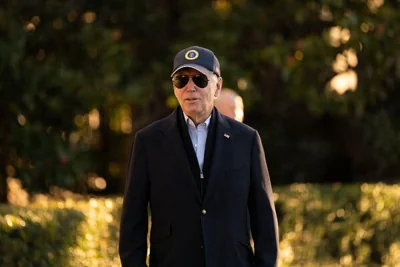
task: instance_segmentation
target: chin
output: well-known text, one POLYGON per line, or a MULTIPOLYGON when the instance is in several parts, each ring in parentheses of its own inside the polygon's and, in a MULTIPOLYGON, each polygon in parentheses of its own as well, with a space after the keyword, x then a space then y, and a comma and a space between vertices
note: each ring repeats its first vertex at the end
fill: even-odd
POLYGON ((195 106, 191 105, 186 105, 183 109, 186 114, 188 115, 190 114, 194 114, 199 113, 199 109, 195 106))

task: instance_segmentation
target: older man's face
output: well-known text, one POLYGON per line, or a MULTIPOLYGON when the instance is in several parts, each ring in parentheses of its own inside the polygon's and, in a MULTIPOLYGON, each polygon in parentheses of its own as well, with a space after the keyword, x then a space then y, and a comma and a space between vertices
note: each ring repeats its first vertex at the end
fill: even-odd
POLYGON ((222 86, 222 78, 212 75, 207 77, 208 81, 207 85, 203 88, 192 81, 194 76, 203 75, 203 74, 196 70, 189 68, 185 68, 174 75, 173 80, 179 79, 182 75, 191 77, 185 86, 179 88, 174 85, 174 93, 180 105, 187 116, 188 116, 197 124, 204 122, 208 117, 213 109, 214 103, 214 99, 219 96, 220 91, 222 86))

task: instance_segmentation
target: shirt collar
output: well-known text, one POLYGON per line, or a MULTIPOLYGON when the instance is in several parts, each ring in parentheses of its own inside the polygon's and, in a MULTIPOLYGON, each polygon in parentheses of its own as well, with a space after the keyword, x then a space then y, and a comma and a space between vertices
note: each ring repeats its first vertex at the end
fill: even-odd
MULTIPOLYGON (((192 125, 190 126, 196 127, 193 121, 187 116, 183 110, 182 111, 185 119, 185 123, 186 121, 187 125, 192 125)), ((209 116, 202 124, 205 124, 206 128, 206 130, 209 126, 211 118, 212 112, 211 113, 209 116)))

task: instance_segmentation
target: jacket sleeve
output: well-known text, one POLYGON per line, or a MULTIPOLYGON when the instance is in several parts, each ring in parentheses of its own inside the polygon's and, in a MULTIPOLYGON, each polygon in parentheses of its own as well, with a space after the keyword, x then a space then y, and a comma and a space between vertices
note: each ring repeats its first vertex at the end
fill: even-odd
POLYGON ((255 267, 269 267, 278 266, 279 238, 277 217, 275 210, 272 188, 261 140, 258 132, 255 132, 252 148, 251 165, 251 182, 249 198, 249 210, 251 230, 255 249, 255 267))
POLYGON ((126 181, 120 226, 119 247, 119 253, 122 267, 146 267, 147 245, 148 219, 147 206, 148 208, 149 186, 149 181, 147 165, 148 164, 144 147, 144 141, 139 132, 135 137, 131 152, 129 166, 126 181))

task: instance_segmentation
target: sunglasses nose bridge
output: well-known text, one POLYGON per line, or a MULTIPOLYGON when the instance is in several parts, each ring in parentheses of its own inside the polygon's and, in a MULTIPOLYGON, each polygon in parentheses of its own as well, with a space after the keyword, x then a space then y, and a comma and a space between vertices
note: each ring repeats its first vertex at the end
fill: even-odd
POLYGON ((189 77, 188 81, 186 85, 188 88, 193 89, 197 86, 196 85, 194 82, 192 77, 189 77))

